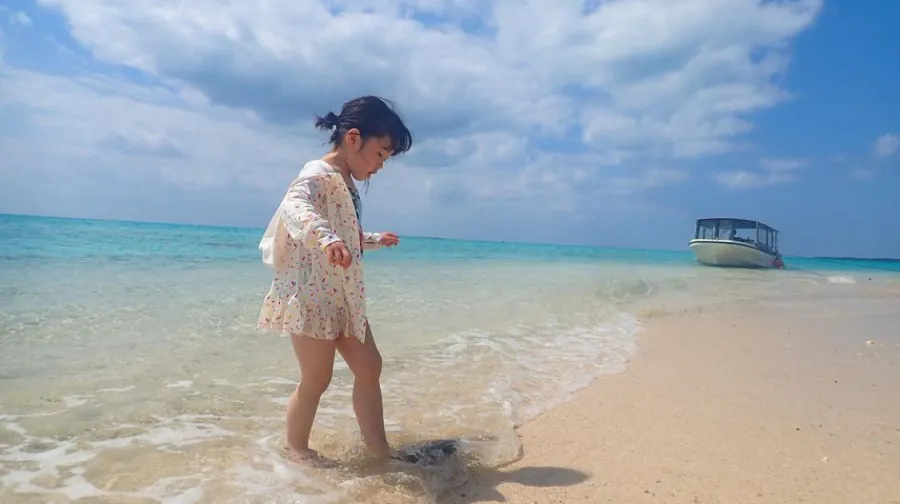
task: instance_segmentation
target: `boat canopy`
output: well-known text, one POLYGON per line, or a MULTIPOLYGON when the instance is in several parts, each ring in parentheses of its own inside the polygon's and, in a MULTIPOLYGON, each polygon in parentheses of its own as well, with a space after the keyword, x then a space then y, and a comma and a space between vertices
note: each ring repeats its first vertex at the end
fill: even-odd
POLYGON ((779 231, 761 222, 752 220, 731 218, 706 218, 697 220, 694 239, 715 240, 725 240, 742 242, 754 245, 761 250, 774 255, 778 255, 778 239, 779 231))

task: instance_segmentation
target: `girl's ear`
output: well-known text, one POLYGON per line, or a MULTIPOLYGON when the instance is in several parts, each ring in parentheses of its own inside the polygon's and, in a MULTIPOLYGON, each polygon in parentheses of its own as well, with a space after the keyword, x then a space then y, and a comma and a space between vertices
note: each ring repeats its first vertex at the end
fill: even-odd
POLYGON ((358 147, 361 142, 361 136, 360 131, 356 128, 350 128, 346 133, 346 140, 351 147, 358 147))

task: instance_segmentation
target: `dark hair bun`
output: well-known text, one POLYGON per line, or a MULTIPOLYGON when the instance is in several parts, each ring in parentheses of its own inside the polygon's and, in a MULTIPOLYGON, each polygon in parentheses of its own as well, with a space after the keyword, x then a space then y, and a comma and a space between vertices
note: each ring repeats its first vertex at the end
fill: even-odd
POLYGON ((315 127, 319 129, 326 130, 334 130, 339 128, 340 124, 340 119, 337 115, 332 112, 327 112, 324 117, 316 116, 315 127))

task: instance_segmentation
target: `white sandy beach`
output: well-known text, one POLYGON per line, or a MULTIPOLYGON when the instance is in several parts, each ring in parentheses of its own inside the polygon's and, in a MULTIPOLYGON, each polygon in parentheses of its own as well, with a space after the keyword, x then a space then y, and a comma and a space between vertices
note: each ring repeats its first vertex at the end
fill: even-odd
POLYGON ((566 405, 550 411, 518 429, 525 449, 522 459, 498 471, 473 473, 466 485, 445 496, 444 502, 456 504, 483 502, 528 503, 736 503, 895 504, 900 502, 900 335, 900 298, 881 298, 862 301, 838 300, 799 301, 791 306, 750 306, 740 312, 671 314, 647 320, 640 341, 641 349, 625 373, 601 378, 566 405))

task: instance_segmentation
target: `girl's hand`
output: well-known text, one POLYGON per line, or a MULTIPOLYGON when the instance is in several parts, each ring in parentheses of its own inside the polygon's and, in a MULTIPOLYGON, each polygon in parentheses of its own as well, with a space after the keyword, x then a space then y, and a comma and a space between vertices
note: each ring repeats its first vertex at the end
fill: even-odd
POLYGON ((396 246, 399 242, 399 238, 397 234, 390 232, 381 233, 381 237, 380 241, 381 245, 387 247, 391 247, 396 246))
POLYGON ((352 259, 351 253, 342 241, 337 241, 327 246, 325 250, 328 261, 332 264, 346 269, 351 265, 352 259))

